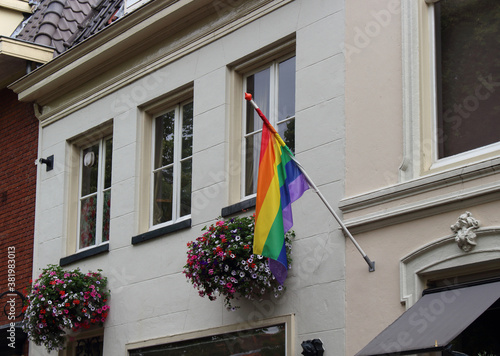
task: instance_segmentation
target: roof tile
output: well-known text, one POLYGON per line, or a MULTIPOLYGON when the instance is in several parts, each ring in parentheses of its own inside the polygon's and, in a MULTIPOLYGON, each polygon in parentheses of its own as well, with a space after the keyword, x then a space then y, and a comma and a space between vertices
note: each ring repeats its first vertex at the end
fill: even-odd
POLYGON ((114 13, 120 9, 125 0, 41 0, 36 10, 25 26, 18 35, 17 38, 36 43, 41 43, 53 46, 56 50, 54 56, 58 55, 65 51, 72 46, 77 44, 101 30, 111 23, 114 13))

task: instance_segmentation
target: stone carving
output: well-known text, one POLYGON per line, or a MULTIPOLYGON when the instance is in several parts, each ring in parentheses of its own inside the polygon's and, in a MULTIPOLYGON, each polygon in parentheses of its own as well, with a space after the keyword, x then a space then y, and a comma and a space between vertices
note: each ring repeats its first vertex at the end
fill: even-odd
POLYGON ((451 226, 451 230, 456 233, 455 240, 460 248, 464 251, 468 252, 472 250, 476 244, 475 238, 477 237, 473 230, 479 229, 479 221, 472 217, 472 214, 469 212, 465 212, 464 214, 460 215, 456 223, 451 226))

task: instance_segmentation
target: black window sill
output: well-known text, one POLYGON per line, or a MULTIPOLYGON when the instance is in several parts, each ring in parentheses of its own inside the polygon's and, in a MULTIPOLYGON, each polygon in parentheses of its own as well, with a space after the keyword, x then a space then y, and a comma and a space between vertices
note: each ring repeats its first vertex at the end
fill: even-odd
POLYGON ((132 244, 135 245, 147 241, 161 237, 167 234, 191 227, 191 219, 187 219, 177 223, 160 228, 141 234, 132 237, 132 244))
POLYGON ((244 201, 225 207, 221 209, 221 215, 222 217, 226 217, 239 213, 243 212, 247 210, 255 208, 256 204, 256 198, 254 197, 252 198, 244 201))
POLYGON ((59 263, 61 267, 65 266, 84 259, 103 253, 108 252, 109 250, 109 243, 107 243, 79 252, 78 252, 72 255, 61 258, 59 263))

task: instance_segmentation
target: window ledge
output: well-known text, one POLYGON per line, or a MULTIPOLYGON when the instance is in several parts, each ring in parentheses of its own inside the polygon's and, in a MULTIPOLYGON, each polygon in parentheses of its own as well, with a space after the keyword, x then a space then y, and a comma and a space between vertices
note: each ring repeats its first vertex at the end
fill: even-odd
POLYGON ((100 245, 65 257, 61 258, 59 263, 61 267, 65 266, 84 259, 109 251, 109 243, 105 243, 105 244, 100 245))
POLYGON ((439 189, 452 185, 466 182, 497 174, 500 170, 500 157, 494 159, 476 163, 463 167, 456 168, 451 170, 419 178, 356 196, 347 198, 340 201, 339 206, 343 213, 347 213, 360 210, 391 201, 407 198, 418 195, 422 193, 439 189))
POLYGON ((464 187, 463 183, 499 174, 500 170, 500 158, 478 163, 406 182, 357 196, 344 199, 339 203, 340 210, 345 214, 357 211, 357 216, 344 220, 345 225, 354 233, 359 233, 369 231, 383 227, 463 208, 468 205, 475 205, 498 200, 500 193, 500 183, 496 180, 489 182, 479 182, 474 186, 464 187), (424 193, 432 191, 437 192, 429 199, 424 193), (454 186, 458 189, 440 191, 440 189, 449 188, 454 186), (397 201, 402 203, 389 205, 386 203, 397 201), (363 209, 369 209, 364 214, 363 209), (378 208, 375 212, 374 207, 378 208))
POLYGON ((249 209, 255 208, 256 204, 256 199, 254 196, 253 198, 246 200, 240 202, 223 208, 221 210, 221 216, 223 217, 227 217, 234 214, 242 212, 249 209))
POLYGON ((187 219, 182 221, 160 228, 137 235, 132 237, 132 244, 134 245, 160 237, 170 233, 174 232, 191 227, 192 219, 187 219))

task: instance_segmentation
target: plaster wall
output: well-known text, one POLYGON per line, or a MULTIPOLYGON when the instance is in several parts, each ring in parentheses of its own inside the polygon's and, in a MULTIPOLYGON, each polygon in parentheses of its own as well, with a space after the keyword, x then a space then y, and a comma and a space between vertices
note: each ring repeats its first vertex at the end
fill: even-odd
MULTIPOLYGON (((405 147, 424 140, 418 134, 406 135, 403 126, 406 114, 417 128, 425 118, 431 117, 428 112, 417 110, 403 115, 403 95, 409 86, 403 87, 402 67, 407 64, 406 73, 422 80, 415 90, 420 93, 411 97, 413 107, 429 107, 433 99, 428 80, 429 53, 422 48, 429 48, 427 23, 417 16, 405 19, 407 35, 402 37, 401 3, 407 4, 406 15, 423 13, 429 6, 424 1, 412 2, 390 0, 362 1, 354 0, 346 2, 346 34, 345 39, 346 79, 346 162, 344 219, 357 241, 375 265, 375 271, 370 273, 361 255, 351 242, 346 242, 346 355, 354 355, 396 319, 419 298, 422 290, 426 288, 426 280, 431 277, 452 278, 457 275, 475 272, 478 256, 485 256, 483 268, 490 271, 497 268, 499 236, 496 230, 500 223, 497 212, 499 207, 497 191, 490 185, 498 181, 495 159, 475 156, 473 162, 460 161, 453 169, 446 167, 439 172, 424 172, 417 166, 411 177, 399 177, 405 147), (479 238, 476 252, 468 254, 460 249, 455 242, 450 228, 465 211, 469 211, 480 223, 480 229, 496 231, 487 237, 479 238), (432 271, 413 271, 415 293, 409 299, 404 296, 408 272, 402 266, 403 261, 417 251, 434 251, 435 265, 432 271), (402 57, 402 46, 415 57, 424 63, 402 57), (481 194, 467 194, 484 189, 481 194), (438 243, 447 248, 437 250, 438 243), (409 39, 421 41, 409 44, 409 39)), ((413 150, 413 158, 418 160, 419 153, 413 150)), ((421 264, 429 263, 423 256, 421 264)))
MULTIPOLYGON (((498 202, 472 206, 465 203, 462 208, 440 214, 363 233, 356 234, 356 239, 376 265, 376 271, 371 273, 367 271, 366 264, 352 243, 346 243, 346 355, 354 355, 401 315, 411 305, 402 298, 405 276, 401 269, 401 262, 405 257, 427 245, 447 237, 452 239, 448 242, 448 253, 442 253, 438 259, 444 261, 453 256, 472 258, 473 254, 462 251, 453 240, 450 226, 456 222, 459 216, 467 210, 480 222, 480 228, 500 227, 500 220, 496 212, 500 206, 498 202)), ((476 248, 477 252, 485 248, 490 249, 500 243, 500 237, 497 232, 488 243, 488 238, 478 236, 476 248)), ((412 305, 420 296, 421 291, 426 288, 425 281, 430 276, 422 274, 416 277, 418 289, 411 302, 412 305)), ((452 262, 445 269, 450 269, 439 276, 442 278, 454 278, 458 273, 452 271, 460 267, 465 267, 452 262)), ((491 262, 489 269, 498 266, 498 262, 491 262)), ((471 267, 466 267, 470 273, 475 272, 471 267)))
MULTIPOLYGON (((101 269, 108 278, 111 294, 111 311, 104 331, 104 355, 126 355, 126 344, 225 325, 250 322, 295 313, 295 335, 292 341, 296 353, 300 353, 300 343, 306 339, 321 338, 330 355, 344 355, 345 319, 344 239, 333 219, 313 192, 307 192, 294 206, 294 229, 297 236, 293 246, 294 263, 286 284, 287 290, 282 299, 256 302, 242 301, 240 310, 227 312, 220 300, 213 302, 199 296, 181 272, 186 260, 186 243, 198 237, 202 227, 215 221, 224 207, 230 204, 227 158, 234 147, 229 142, 234 119, 229 113, 233 103, 229 99, 228 65, 284 38, 296 36, 296 156, 333 206, 343 197, 344 167, 344 59, 340 44, 344 31, 344 2, 336 0, 295 0, 212 43, 156 70, 58 120, 42 127, 40 155, 55 155, 55 169, 50 172, 40 171, 40 188, 37 203, 37 222, 38 232, 35 249, 35 272, 67 255, 68 240, 76 238, 68 233, 68 189, 71 173, 69 155, 71 139, 110 120, 113 124, 113 176, 109 252, 79 261, 67 267, 80 267, 83 271, 101 269), (136 245, 131 245, 131 238, 141 232, 139 221, 139 198, 141 175, 140 160, 144 137, 140 131, 142 116, 141 107, 191 82, 194 90, 194 120, 192 208, 192 228, 136 245), (45 222, 50 215, 51 225, 45 222)), ((34 348, 33 355, 43 355, 42 348, 34 348)), ((139 63, 147 58, 136 57, 129 62, 139 63)), ((116 69, 123 72, 127 69, 125 65, 116 69)))
POLYGON ((9 37, 23 20, 23 14, 17 11, 7 8, 0 6, 0 18, 2 19, 0 23, 0 35, 9 37))
POLYGON ((355 0, 346 2, 346 31, 344 48, 346 65, 346 196, 351 196, 391 185, 398 182, 398 169, 402 161, 403 140, 402 115, 401 7, 400 0, 384 0, 370 1, 355 0))

